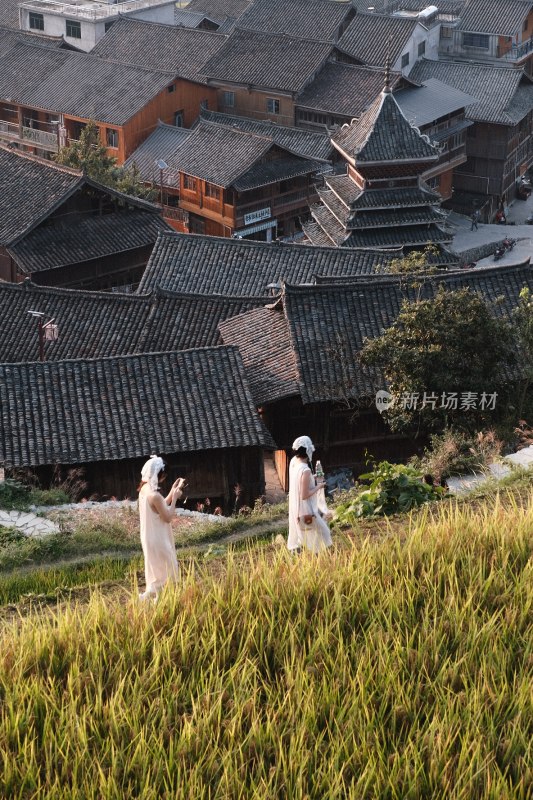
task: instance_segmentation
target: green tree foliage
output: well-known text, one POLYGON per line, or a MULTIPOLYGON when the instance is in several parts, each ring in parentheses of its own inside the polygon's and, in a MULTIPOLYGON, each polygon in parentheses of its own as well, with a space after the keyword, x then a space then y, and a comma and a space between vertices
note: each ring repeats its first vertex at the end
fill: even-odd
POLYGON ((142 183, 138 170, 135 165, 129 170, 117 166, 116 159, 108 155, 106 148, 101 144, 99 129, 94 121, 89 121, 82 131, 79 140, 71 142, 68 146, 61 149, 55 158, 57 163, 80 170, 90 178, 95 181, 134 197, 152 200, 157 192, 142 183))
POLYGON ((392 326, 376 339, 366 340, 361 355, 362 363, 373 368, 377 368, 387 381, 396 402, 384 413, 393 430, 416 428, 424 431, 441 430, 452 424, 471 430, 477 430, 489 423, 493 423, 498 412, 503 410, 502 394, 504 390, 505 370, 514 360, 514 348, 510 325, 496 316, 480 295, 466 289, 450 292, 441 287, 433 298, 403 303, 400 313, 392 326), (478 399, 498 391, 496 412, 478 408, 461 409, 461 399, 465 392, 475 393, 478 399), (401 399, 409 396, 417 399, 416 407, 402 407, 401 399), (459 401, 455 409, 448 399, 451 393, 455 393, 459 401), (448 408, 441 408, 444 393, 448 408), (424 392, 427 400, 423 406, 424 392))
POLYGON ((533 383, 533 300, 529 288, 525 287, 520 292, 518 304, 513 313, 513 321, 515 325, 515 334, 520 355, 521 377, 519 388, 517 408, 517 419, 521 419, 524 413, 529 389, 533 383))
POLYGON ((438 270, 435 264, 439 252, 437 247, 433 245, 429 245, 422 251, 412 251, 401 258, 393 259, 390 263, 388 270, 391 274, 407 275, 411 275, 419 273, 432 274, 438 270))

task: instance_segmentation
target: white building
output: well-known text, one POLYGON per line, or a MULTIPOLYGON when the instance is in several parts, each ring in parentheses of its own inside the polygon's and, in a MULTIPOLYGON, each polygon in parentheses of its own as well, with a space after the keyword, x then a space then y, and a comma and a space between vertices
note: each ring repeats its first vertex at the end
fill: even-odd
POLYGON ((62 36, 66 42, 83 51, 90 51, 120 15, 126 15, 153 22, 173 25, 175 4, 172 0, 128 0, 122 2, 99 0, 65 0, 61 2, 54 0, 30 0, 19 4, 19 22, 22 30, 54 36, 62 36))

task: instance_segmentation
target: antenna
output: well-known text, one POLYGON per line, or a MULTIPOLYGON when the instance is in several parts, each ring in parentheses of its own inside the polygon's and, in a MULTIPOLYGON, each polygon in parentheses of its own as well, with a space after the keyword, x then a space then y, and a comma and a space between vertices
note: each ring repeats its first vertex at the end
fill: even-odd
POLYGON ((391 53, 392 35, 387 42, 387 51, 385 69, 385 83, 383 91, 385 93, 391 93, 391 88, 390 84, 391 80, 391 63, 390 65, 391 57, 391 53))

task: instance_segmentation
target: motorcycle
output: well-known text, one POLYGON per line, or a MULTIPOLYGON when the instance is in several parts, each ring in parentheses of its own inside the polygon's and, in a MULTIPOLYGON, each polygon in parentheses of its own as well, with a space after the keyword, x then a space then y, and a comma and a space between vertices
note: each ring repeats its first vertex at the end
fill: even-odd
POLYGON ((494 255, 494 260, 497 261, 501 259, 504 255, 506 251, 506 248, 502 245, 501 245, 495 250, 494 255))
POLYGON ((516 240, 510 237, 506 237, 503 241, 503 246, 506 250, 511 251, 512 251, 516 243, 516 240))
POLYGON ((503 240, 503 241, 496 249, 494 253, 494 260, 496 261, 500 259, 504 256, 507 251, 512 251, 516 243, 516 240, 508 237, 503 240))

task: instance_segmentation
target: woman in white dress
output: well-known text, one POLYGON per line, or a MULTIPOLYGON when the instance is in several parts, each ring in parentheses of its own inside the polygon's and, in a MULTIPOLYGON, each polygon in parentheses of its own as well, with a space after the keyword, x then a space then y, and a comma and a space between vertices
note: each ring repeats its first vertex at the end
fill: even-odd
POLYGON ((292 448, 295 454, 290 463, 289 470, 289 531, 287 545, 290 552, 298 552, 303 548, 317 553, 332 545, 330 529, 323 517, 325 510, 318 507, 317 493, 326 485, 324 481, 317 483, 310 467, 314 446, 310 438, 306 436, 301 436, 294 441, 292 448), (310 524, 303 529, 300 521, 306 516, 312 518, 310 524))
POLYGON ((146 591, 139 595, 140 599, 156 598, 160 589, 168 581, 177 581, 179 577, 179 570, 171 524, 170 524, 175 515, 176 502, 181 498, 185 484, 185 479, 179 478, 175 481, 168 495, 164 498, 159 491, 159 487, 165 479, 165 467, 163 459, 152 455, 142 468, 139 492, 140 533, 145 565, 146 591))

